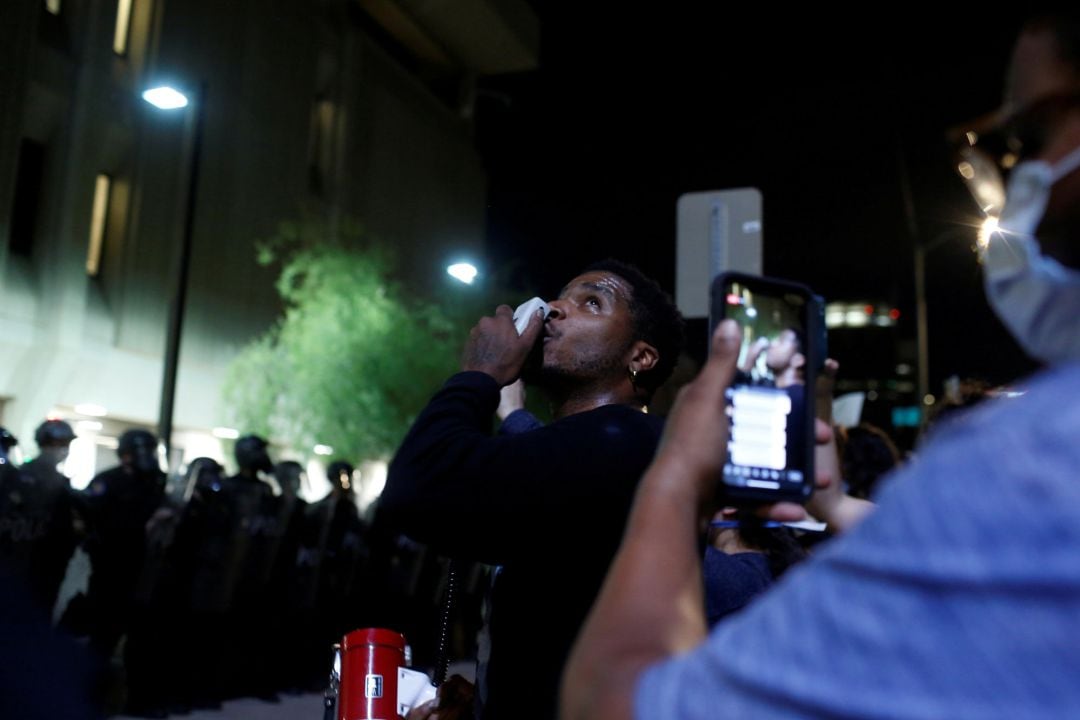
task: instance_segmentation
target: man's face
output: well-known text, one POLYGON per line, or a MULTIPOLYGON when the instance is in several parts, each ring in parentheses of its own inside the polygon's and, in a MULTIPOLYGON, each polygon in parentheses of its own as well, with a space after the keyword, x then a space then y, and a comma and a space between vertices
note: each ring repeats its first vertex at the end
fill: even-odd
POLYGON ((557 299, 550 302, 552 310, 544 325, 542 376, 579 379, 586 381, 626 374, 627 355, 634 341, 630 305, 633 289, 627 281, 615 274, 603 271, 584 273, 567 284, 557 299))
POLYGON ((778 373, 788 369, 797 359, 801 358, 799 345, 796 334, 790 330, 784 330, 770 344, 766 353, 766 365, 772 371, 778 373))
MULTIPOLYGON (((1057 43, 1053 35, 1046 31, 1024 33, 1020 36, 1013 53, 1006 89, 1006 102, 1015 112, 1031 118, 1030 124, 1036 128, 1040 141, 1034 153, 1025 156, 1023 160, 1040 160, 1054 164, 1080 145, 1080 102, 1065 103, 1051 111, 1035 112, 1037 108, 1056 105, 1053 99, 1065 97, 1080 92, 1080 75, 1058 57, 1057 43)), ((1069 266, 1080 267, 1080 171, 1075 171, 1054 183, 1043 219, 1036 233, 1043 253, 1069 266)))
POLYGON ((140 475, 153 473, 160 470, 156 450, 156 445, 149 440, 137 436, 132 443, 131 448, 119 456, 122 464, 131 471, 140 475))
POLYGON ((40 446, 41 455, 48 462, 57 465, 67 459, 71 442, 70 440, 52 440, 40 446))

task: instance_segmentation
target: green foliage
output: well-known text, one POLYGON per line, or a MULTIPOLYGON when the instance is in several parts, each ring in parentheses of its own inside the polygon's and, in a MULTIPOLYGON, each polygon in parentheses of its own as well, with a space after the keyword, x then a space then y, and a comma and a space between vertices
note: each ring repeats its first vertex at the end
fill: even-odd
POLYGON ((417 413, 446 378, 458 369, 460 351, 469 329, 480 315, 490 313, 495 304, 491 292, 476 292, 474 288, 456 288, 453 298, 430 293, 423 299, 393 280, 393 254, 369 241, 356 224, 348 224, 331 233, 316 223, 284 225, 277 236, 259 247, 260 263, 282 262, 277 288, 286 305, 284 315, 276 326, 245 348, 231 365, 225 385, 226 404, 234 413, 233 423, 244 432, 257 432, 301 448, 319 443, 333 446, 335 456, 357 460, 391 456, 417 413))

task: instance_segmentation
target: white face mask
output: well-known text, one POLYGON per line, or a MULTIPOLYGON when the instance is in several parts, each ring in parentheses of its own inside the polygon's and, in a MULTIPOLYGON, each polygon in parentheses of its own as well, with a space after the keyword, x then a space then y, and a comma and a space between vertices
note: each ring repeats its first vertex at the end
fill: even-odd
MULTIPOLYGON (((1048 364, 1080 359, 1080 271, 1069 268, 1042 254, 1035 232, 1044 215, 1053 184, 1080 167, 1080 146, 1054 165, 1039 160, 1020 163, 1011 174, 1006 191, 1006 202, 998 222, 998 230, 993 233, 983 254, 985 290, 990 303, 999 317, 1029 355, 1048 364)), ((1073 241, 1080 243, 1080 236, 1073 241)))

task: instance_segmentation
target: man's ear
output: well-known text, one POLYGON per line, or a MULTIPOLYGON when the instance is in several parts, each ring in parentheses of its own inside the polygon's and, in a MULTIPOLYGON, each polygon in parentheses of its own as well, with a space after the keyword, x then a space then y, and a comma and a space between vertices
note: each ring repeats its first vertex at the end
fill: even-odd
POLYGON ((797 369, 804 367, 806 363, 806 359, 804 355, 800 352, 796 352, 792 357, 790 363, 790 367, 797 369))
POLYGON ((639 340, 635 342, 630 351, 628 366, 631 371, 642 372, 650 370, 656 366, 659 360, 659 353, 655 347, 644 341, 639 340))

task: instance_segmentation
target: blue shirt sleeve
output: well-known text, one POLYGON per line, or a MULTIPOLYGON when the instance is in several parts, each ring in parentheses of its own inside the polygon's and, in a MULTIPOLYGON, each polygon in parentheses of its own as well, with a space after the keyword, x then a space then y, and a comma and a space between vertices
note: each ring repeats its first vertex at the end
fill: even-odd
POLYGON ((509 414, 503 421, 498 430, 498 434, 503 435, 512 435, 527 432, 543 427, 541 421, 526 409, 518 409, 509 414))
POLYGON ((743 612, 718 625, 703 644, 691 652, 650 667, 639 681, 634 702, 637 718, 789 718, 794 717, 929 718, 962 717, 995 718, 1074 716, 1080 706, 1080 433, 1080 404, 1067 399, 1080 398, 1080 367, 1071 367, 1036 378, 1023 399, 995 401, 940 434, 913 463, 888 478, 877 511, 858 527, 785 575, 775 587, 743 612))

